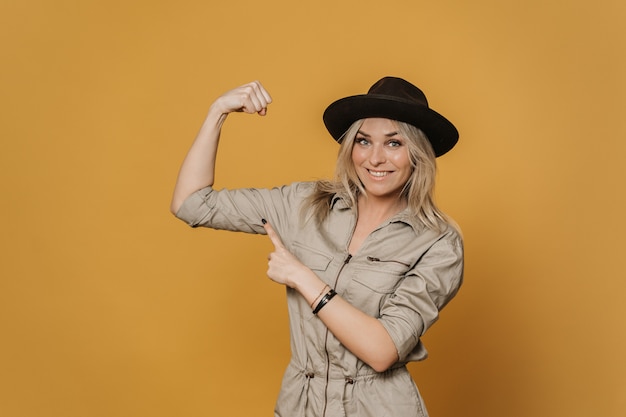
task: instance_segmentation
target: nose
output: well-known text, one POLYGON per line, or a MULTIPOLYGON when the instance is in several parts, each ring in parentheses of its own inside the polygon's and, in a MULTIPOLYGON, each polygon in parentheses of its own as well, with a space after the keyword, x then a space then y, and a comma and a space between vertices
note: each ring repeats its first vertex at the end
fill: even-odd
POLYGON ((386 158, 384 150, 382 146, 378 145, 374 145, 371 149, 371 152, 369 156, 369 160, 372 165, 375 166, 379 165, 385 162, 386 158))

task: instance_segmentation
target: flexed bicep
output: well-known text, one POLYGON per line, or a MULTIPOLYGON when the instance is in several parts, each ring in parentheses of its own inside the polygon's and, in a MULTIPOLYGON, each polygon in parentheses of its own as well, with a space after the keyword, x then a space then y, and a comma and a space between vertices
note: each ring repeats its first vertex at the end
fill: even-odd
POLYGON ((211 106, 204 122, 185 158, 179 172, 170 207, 172 213, 176 214, 186 198, 196 191, 208 186, 212 186, 214 182, 217 151, 222 126, 228 115, 233 112, 243 112, 251 114, 257 113, 263 116, 267 114, 267 107, 272 101, 271 96, 259 81, 254 81, 228 91, 216 99, 211 106))

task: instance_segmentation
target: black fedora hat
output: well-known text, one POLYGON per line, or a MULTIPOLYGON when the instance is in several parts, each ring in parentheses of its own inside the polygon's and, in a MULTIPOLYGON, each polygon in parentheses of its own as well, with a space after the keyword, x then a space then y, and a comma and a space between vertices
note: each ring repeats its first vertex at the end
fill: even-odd
POLYGON ((360 119, 376 117, 386 118, 408 123, 421 129, 428 138, 437 157, 446 153, 457 143, 459 136, 458 132, 454 125, 442 115, 429 108, 426 97, 422 91, 417 87, 403 79, 395 77, 384 77, 373 85, 366 94, 346 97, 338 100, 329 105, 323 115, 325 126, 336 141, 341 142, 343 135, 354 122, 360 119))

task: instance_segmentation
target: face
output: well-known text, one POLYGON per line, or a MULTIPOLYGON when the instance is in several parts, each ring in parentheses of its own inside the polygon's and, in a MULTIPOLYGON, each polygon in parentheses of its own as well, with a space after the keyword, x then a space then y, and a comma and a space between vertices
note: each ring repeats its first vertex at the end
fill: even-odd
POLYGON ((366 118, 356 136, 352 151, 352 160, 358 176, 369 196, 380 198, 398 198, 404 186, 411 176, 413 169, 411 165, 407 145, 407 139, 401 136, 394 121, 382 118, 366 118))

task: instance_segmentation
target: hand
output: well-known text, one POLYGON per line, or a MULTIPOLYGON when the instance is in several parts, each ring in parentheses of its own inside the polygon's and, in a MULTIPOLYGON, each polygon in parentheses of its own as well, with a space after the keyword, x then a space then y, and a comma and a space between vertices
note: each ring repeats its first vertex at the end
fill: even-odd
POLYGON ((227 114, 233 112, 257 113, 262 116, 267 115, 267 107, 272 101, 271 97, 258 80, 253 82, 240 86, 223 94, 212 104, 223 114, 227 114))
POLYGON ((276 232, 270 224, 263 220, 266 232, 271 241, 274 246, 274 251, 268 255, 268 269, 267 274, 270 279, 277 283, 289 286, 293 288, 295 285, 295 279, 308 268, 298 260, 292 253, 287 250, 276 232))

